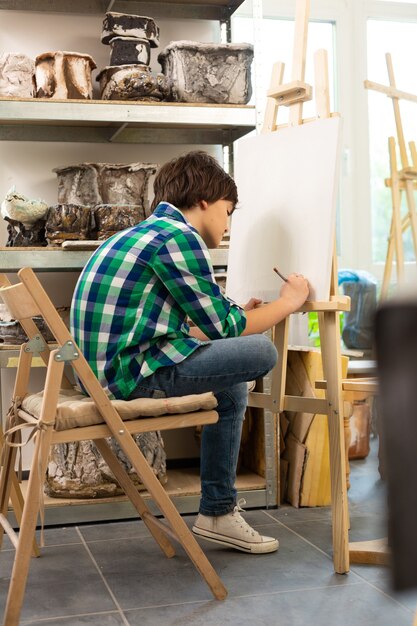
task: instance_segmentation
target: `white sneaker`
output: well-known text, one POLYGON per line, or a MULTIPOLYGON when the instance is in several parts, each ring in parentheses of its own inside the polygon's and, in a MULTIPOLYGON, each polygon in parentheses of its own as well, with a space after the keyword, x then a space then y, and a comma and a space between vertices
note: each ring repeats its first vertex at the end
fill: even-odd
POLYGON ((243 518, 239 513, 244 510, 240 507, 247 503, 242 498, 237 504, 232 512, 228 514, 216 517, 199 514, 192 529, 193 533, 207 540, 248 553, 268 553, 276 551, 279 547, 279 543, 277 539, 262 535, 252 528, 243 518))

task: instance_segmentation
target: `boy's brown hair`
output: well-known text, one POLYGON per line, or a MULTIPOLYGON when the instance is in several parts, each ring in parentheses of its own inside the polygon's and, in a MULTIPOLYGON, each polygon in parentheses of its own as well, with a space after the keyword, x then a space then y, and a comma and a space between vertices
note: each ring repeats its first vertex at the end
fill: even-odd
POLYGON ((193 151, 183 156, 173 159, 162 166, 157 175, 154 182, 154 199, 151 207, 153 211, 160 202, 168 202, 180 209, 189 209, 195 206, 202 200, 212 203, 223 199, 232 202, 234 208, 238 200, 237 188, 235 182, 223 169, 213 157, 202 151, 193 151))

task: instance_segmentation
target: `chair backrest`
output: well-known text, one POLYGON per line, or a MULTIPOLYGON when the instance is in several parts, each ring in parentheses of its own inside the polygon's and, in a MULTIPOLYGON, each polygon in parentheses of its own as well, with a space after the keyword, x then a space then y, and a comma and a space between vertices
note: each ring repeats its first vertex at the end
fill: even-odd
POLYGON ((6 286, 0 288, 0 294, 12 317, 17 321, 26 320, 34 317, 40 315, 40 310, 23 283, 17 283, 19 284, 6 286))
POLYGON ((34 316, 41 315, 48 326, 57 344, 58 349, 71 347, 74 359, 71 364, 81 382, 96 404, 97 408, 108 424, 112 419, 119 423, 120 418, 112 405, 110 400, 74 340, 40 282, 31 268, 23 268, 17 273, 21 282, 15 285, 7 285, 0 288, 0 296, 8 307, 12 316, 17 320, 25 322, 34 316))

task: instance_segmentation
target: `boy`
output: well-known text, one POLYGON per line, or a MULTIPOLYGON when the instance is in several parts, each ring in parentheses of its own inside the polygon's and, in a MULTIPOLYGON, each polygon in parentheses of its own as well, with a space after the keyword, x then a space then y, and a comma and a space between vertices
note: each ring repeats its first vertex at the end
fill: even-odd
POLYGON ((90 258, 77 283, 72 304, 71 320, 74 337, 101 383, 113 398, 166 397, 213 391, 218 401, 219 422, 203 428, 201 446, 201 503, 193 532, 209 540, 249 553, 265 553, 277 550, 278 540, 258 534, 241 516, 234 486, 242 426, 248 395, 247 382, 263 376, 274 367, 277 357, 275 347, 262 333, 299 308, 308 296, 308 283, 304 277, 292 274, 282 288, 280 298, 262 307, 256 307, 261 301, 253 299, 243 308, 224 297, 214 279, 208 249, 217 247, 228 227, 228 220, 238 201, 236 185, 213 158, 203 152, 192 152, 164 164, 157 175, 154 184, 153 214, 146 221, 110 237, 90 258))

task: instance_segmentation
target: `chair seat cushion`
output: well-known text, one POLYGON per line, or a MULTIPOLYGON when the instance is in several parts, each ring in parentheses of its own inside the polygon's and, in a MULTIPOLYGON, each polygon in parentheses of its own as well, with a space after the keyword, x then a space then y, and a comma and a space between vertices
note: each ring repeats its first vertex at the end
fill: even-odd
MULTIPOLYGON (((142 417, 157 417, 162 415, 187 413, 202 410, 213 410, 217 405, 217 400, 211 391, 206 393, 190 395, 179 397, 162 398, 158 399, 140 398, 128 401, 122 400, 112 400, 111 403, 118 412, 123 420, 130 420, 142 417)), ((74 390, 64 390, 60 391, 56 416, 55 430, 60 431, 78 427, 82 427, 104 423, 103 419, 92 399, 74 390)), ((40 418, 43 396, 43 392, 27 395, 22 402, 22 409, 27 413, 38 419, 40 418)))

